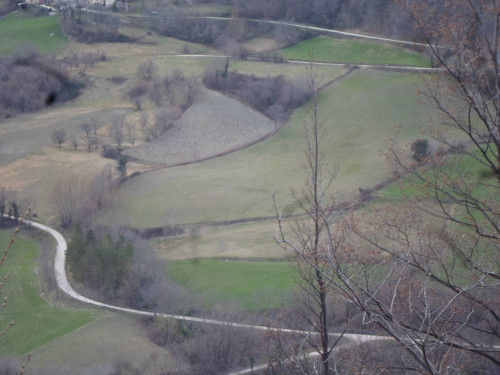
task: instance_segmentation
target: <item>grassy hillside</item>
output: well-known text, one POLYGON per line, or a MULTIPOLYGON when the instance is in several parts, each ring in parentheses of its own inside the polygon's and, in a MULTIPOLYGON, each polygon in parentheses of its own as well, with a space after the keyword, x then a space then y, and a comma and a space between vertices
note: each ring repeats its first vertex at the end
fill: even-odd
MULTIPOLYGON (((270 215, 272 193, 277 191, 283 204, 290 189, 300 190, 303 185, 304 175, 301 166, 304 161, 303 151, 302 124, 307 118, 307 107, 296 111, 288 125, 275 136, 250 148, 202 163, 150 172, 127 182, 121 187, 115 208, 129 219, 132 225, 142 227, 161 225, 168 218, 174 223, 186 223, 229 220, 270 215)), ((404 124, 400 137, 404 139, 414 139, 418 133, 418 127, 426 122, 428 114, 418 105, 414 86, 419 76, 367 70, 359 70, 328 88, 321 94, 320 117, 324 120, 327 133, 325 140, 325 158, 338 173, 334 187, 349 197, 358 194, 358 187, 372 186, 389 176, 390 172, 380 151, 388 138, 393 136, 397 125, 404 124)))
POLYGON ((24 17, 20 12, 15 12, 0 20, 0 56, 5 56, 10 55, 18 49, 24 47, 35 47, 41 53, 46 53, 57 54, 62 52, 66 47, 68 43, 66 38, 63 34, 59 22, 59 17, 55 16, 32 17, 24 17))
MULTIPOLYGON (((8 273, 10 275, 2 290, 2 296, 8 296, 8 304, 0 313, 0 322, 2 329, 12 321, 16 322, 0 340, 0 356, 22 354, 29 352, 94 320, 94 313, 89 310, 79 310, 58 308, 51 305, 39 295, 39 287, 37 278, 34 271, 37 265, 39 246, 37 242, 26 235, 19 235, 8 254, 6 262, 0 269, 2 279, 8 273)), ((11 237, 11 231, 1 230, 0 235, 0 247, 3 251, 11 237)))
POLYGON ((402 65, 422 67, 430 67, 430 59, 423 54, 393 45, 386 44, 379 42, 354 39, 337 39, 325 36, 319 36, 286 48, 282 50, 285 57, 291 60, 310 60, 310 55, 312 50, 314 61, 357 64, 396 65, 402 65))

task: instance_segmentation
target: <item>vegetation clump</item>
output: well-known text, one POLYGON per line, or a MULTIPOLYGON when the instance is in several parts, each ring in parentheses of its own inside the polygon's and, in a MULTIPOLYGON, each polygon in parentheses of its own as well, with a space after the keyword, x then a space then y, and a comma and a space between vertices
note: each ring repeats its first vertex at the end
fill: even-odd
POLYGON ((135 41, 135 39, 127 35, 120 33, 119 29, 122 21, 118 18, 101 12, 93 13, 82 12, 81 10, 76 11, 71 10, 65 12, 62 24, 64 33, 79 42, 91 44, 107 42, 116 43, 130 43, 135 41))
POLYGON ((149 310, 173 311, 178 312, 183 310, 184 303, 169 304, 175 301, 180 301, 181 297, 189 302, 189 296, 176 285, 165 279, 162 263, 157 259, 146 241, 141 240, 137 235, 123 228, 109 228, 85 226, 78 222, 73 229, 67 252, 67 261, 72 277, 91 293, 97 294, 98 298, 110 303, 121 304, 134 308, 149 310))
POLYGON ((231 71, 215 69, 206 71, 203 77, 203 82, 208 88, 216 90, 222 93, 228 93, 253 108, 263 113, 270 118, 276 121, 287 119, 291 112, 305 103, 311 96, 311 91, 305 83, 305 78, 298 78, 294 80, 290 80, 281 75, 274 77, 259 77, 231 71))
POLYGON ((0 59, 0 119, 12 117, 18 114, 30 112, 42 109, 46 106, 70 100, 78 96, 83 84, 70 80, 65 73, 61 62, 51 57, 43 57, 32 51, 26 56, 20 56, 16 58, 6 59, 0 59))

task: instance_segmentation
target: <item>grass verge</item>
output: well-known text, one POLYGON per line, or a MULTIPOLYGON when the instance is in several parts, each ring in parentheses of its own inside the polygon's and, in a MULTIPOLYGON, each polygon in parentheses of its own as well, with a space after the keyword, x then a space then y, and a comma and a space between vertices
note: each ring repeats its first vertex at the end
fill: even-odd
MULTIPOLYGON (((39 287, 37 278, 34 271, 39 253, 39 246, 37 242, 26 235, 21 234, 17 238, 7 257, 6 261, 0 269, 2 279, 8 273, 10 275, 2 290, 2 295, 8 297, 8 305, 0 312, 0 325, 3 329, 12 321, 16 322, 0 340, 0 356, 24 354, 58 338, 90 322, 95 319, 90 311, 81 311, 57 308, 48 304, 39 294, 39 287)), ((0 235, 0 245, 2 252, 11 237, 11 231, 1 230, 0 235)))

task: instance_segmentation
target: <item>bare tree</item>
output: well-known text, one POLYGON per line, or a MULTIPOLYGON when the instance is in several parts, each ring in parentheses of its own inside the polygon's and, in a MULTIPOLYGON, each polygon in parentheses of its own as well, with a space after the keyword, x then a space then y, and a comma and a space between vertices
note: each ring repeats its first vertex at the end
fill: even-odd
POLYGON ((169 112, 164 108, 159 108, 155 113, 155 125, 148 129, 148 135, 150 139, 154 139, 158 137, 163 134, 173 125, 171 121, 169 112))
MULTIPOLYGON (((315 265, 315 258, 299 247, 293 250, 327 279, 330 287, 348 303, 363 313, 363 326, 386 333, 409 354, 407 363, 393 363, 399 370, 433 374, 455 374, 477 372, 494 375, 500 367, 500 351, 497 346, 500 335, 500 261, 500 202, 498 193, 500 189, 499 152, 499 89, 500 5, 496 2, 477 0, 457 0, 449 3, 409 1, 403 3, 420 30, 442 72, 431 77, 423 91, 428 100, 439 112, 438 125, 432 124, 427 134, 440 143, 443 150, 415 161, 410 147, 391 144, 389 152, 398 176, 409 174, 415 191, 409 200, 396 206, 386 206, 368 215, 355 215, 341 227, 330 226, 326 218, 328 251, 324 261, 329 266, 315 265), (455 131, 453 138, 441 128, 445 124, 455 131), (350 231, 357 237, 345 238, 350 231)), ((391 367, 392 357, 386 357, 386 368, 391 367)), ((411 182, 404 180, 403 187, 411 182)))
POLYGON ((90 126, 92 130, 94 135, 97 135, 97 132, 101 126, 100 122, 96 119, 91 117, 89 121, 90 122, 90 126))
POLYGON ((151 80, 157 73, 158 69, 156 63, 152 60, 147 60, 139 65, 136 73, 139 78, 145 80, 151 80))
POLYGON ((149 119, 147 113, 142 113, 139 121, 141 128, 141 130, 145 131, 144 130, 147 126, 149 122, 149 119))
POLYGON ((76 136, 72 136, 70 140, 71 144, 72 145, 74 150, 76 150, 78 146, 79 142, 78 143, 78 138, 76 136))
POLYGON ((123 140, 123 128, 125 120, 125 116, 121 115, 117 115, 113 120, 110 131, 110 136, 115 144, 116 144, 118 149, 121 149, 121 147, 123 140))
POLYGON ((65 129, 62 128, 54 130, 51 134, 51 140, 58 145, 59 149, 61 147, 62 143, 64 143, 66 140, 66 133, 65 129))
POLYGON ((86 199, 86 194, 88 190, 83 180, 75 175, 67 177, 58 182, 54 189, 53 197, 58 211, 61 224, 62 227, 69 228, 74 224, 83 205, 86 199))
POLYGON ((500 52, 499 21, 500 5, 497 1, 481 0, 469 0, 447 1, 440 8, 429 2, 422 2, 411 0, 403 0, 403 4, 419 30, 435 63, 444 70, 444 74, 436 75, 433 80, 429 81, 425 93, 429 103, 437 108, 441 115, 439 122, 457 130, 468 139, 473 147, 460 147, 449 134, 442 132, 431 133, 435 138, 455 151, 466 155, 487 168, 500 179, 500 134, 499 129, 500 103, 498 99, 500 91, 500 52))
POLYGON ((303 373, 315 373, 325 375, 334 374, 331 366, 332 350, 341 338, 342 334, 334 340, 329 336, 332 322, 328 321, 332 316, 330 301, 333 296, 328 277, 328 256, 335 244, 330 235, 330 227, 335 219, 341 215, 342 211, 337 208, 336 202, 339 195, 332 193, 331 188, 334 176, 326 171, 321 149, 321 142, 324 136, 322 124, 319 119, 318 108, 318 86, 316 74, 311 63, 308 69, 309 84, 313 95, 311 107, 309 113, 309 120, 305 125, 306 157, 306 183, 303 197, 293 193, 294 202, 299 205, 305 217, 304 219, 298 219, 293 227, 294 238, 289 237, 285 228, 286 217, 279 211, 275 200, 274 207, 278 222, 278 234, 275 238, 276 242, 291 255, 296 264, 299 278, 299 285, 303 293, 301 300, 302 311, 301 318, 307 326, 306 330, 312 330, 315 334, 307 334, 301 339, 320 355, 321 370, 317 372, 309 372, 306 364, 302 362, 304 356, 301 350, 293 355, 287 354, 288 359, 295 361, 294 366, 301 366, 303 373))
POLYGON ((199 77, 195 76, 191 76, 187 78, 187 90, 185 98, 185 101, 183 105, 184 109, 185 110, 190 107, 193 103, 199 91, 200 84, 199 79, 199 77))
POLYGON ((135 130, 132 130, 132 131, 129 136, 128 138, 129 142, 130 143, 132 147, 134 147, 136 140, 137 139, 135 130))
POLYGON ((154 81, 149 87, 149 95, 151 100, 155 103, 157 107, 160 107, 162 103, 163 97, 163 85, 158 81, 154 81))
POLYGON ((98 148, 99 146, 100 141, 98 136, 91 136, 87 138, 86 137, 85 141, 87 144, 87 151, 90 152, 94 149, 94 150, 98 148))
POLYGON ((171 105, 174 105, 175 96, 174 87, 174 81, 171 77, 167 76, 166 76, 163 81, 167 97, 171 105))
POLYGON ((4 187, 2 187, 0 193, 0 220, 2 220, 6 211, 8 198, 7 197, 7 193, 4 187))
POLYGON ((140 82, 129 89, 128 94, 128 95, 132 101, 136 106, 137 111, 138 110, 142 110, 142 104, 144 100, 143 96, 148 92, 148 85, 143 82, 140 82))
POLYGON ((86 122, 83 122, 79 127, 81 131, 83 131, 85 134, 86 138, 89 138, 92 130, 90 123, 86 122))

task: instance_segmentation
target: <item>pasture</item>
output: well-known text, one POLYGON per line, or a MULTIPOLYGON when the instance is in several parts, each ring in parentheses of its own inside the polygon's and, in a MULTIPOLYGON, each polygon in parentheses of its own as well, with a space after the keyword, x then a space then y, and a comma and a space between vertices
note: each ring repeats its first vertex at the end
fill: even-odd
POLYGON ((275 219, 244 223, 225 226, 201 226, 193 228, 184 236, 169 238, 161 238, 151 241, 162 257, 168 262, 177 260, 196 259, 243 259, 264 261, 269 260, 284 260, 286 255, 274 242, 273 237, 277 228, 275 219))
POLYGON ((270 309, 276 309, 290 304, 293 291, 296 287, 293 276, 293 268, 289 262, 274 262, 242 261, 223 259, 215 260, 193 259, 191 260, 169 262, 167 268, 167 276, 180 285, 189 289, 203 302, 210 307, 220 304, 225 305, 232 305, 239 309, 250 311, 256 311, 270 309))
POLYGON ((290 60, 299 60, 310 61, 312 52, 314 61, 338 63, 355 64, 394 65, 398 65, 420 67, 430 67, 430 59, 422 54, 412 50, 378 42, 358 39, 339 39, 326 36, 319 36, 311 39, 283 49, 282 51, 285 57, 290 60))
POLYGON ((34 18, 30 17, 25 17, 22 12, 17 11, 7 16, 0 20, 0 56, 7 56, 23 48, 36 48, 40 53, 55 54, 59 54, 67 47, 68 43, 67 39, 61 30, 59 22, 59 17, 53 16, 38 17, 34 18))

